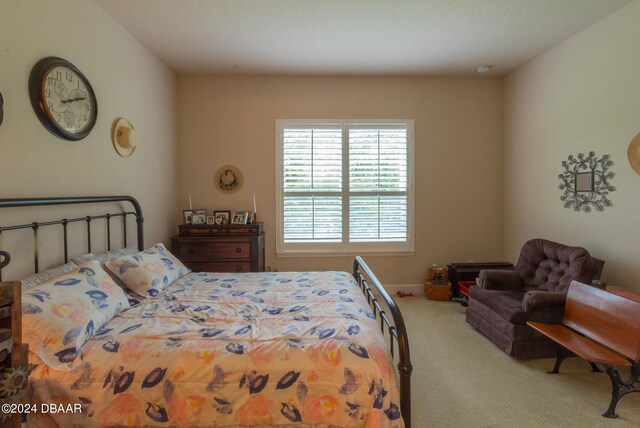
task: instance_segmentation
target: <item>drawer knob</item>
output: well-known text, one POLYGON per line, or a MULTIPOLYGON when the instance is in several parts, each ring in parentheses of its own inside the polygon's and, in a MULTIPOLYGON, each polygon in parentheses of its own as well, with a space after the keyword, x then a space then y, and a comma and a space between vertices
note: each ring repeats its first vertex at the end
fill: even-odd
POLYGON ((241 272, 242 268, 240 265, 237 265, 235 269, 236 271, 237 272, 241 272))
POLYGON ((239 247, 237 247, 235 250, 236 253, 239 253, 243 250, 239 247))

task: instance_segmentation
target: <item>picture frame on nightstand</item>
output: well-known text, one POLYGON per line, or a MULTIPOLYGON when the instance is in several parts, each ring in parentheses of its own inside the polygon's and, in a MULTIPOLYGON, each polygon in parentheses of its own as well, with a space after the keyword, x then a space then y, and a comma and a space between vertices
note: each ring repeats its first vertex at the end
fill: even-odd
POLYGON ((248 211, 234 211, 231 220, 231 224, 247 224, 249 213, 248 211))
POLYGON ((192 224, 195 225, 199 225, 206 224, 206 215, 200 214, 196 214, 194 213, 192 217, 192 224))
POLYGON ((192 219, 194 212, 193 210, 183 210, 183 218, 184 224, 192 224, 192 219))
POLYGON ((215 224, 220 225, 225 225, 230 224, 231 214, 232 213, 228 210, 214 210, 213 213, 215 224))

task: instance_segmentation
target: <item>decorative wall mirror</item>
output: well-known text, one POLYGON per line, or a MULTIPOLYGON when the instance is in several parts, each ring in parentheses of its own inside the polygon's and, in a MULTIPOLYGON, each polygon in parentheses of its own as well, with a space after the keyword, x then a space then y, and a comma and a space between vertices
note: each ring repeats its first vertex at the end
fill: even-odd
POLYGON ((572 208, 576 211, 591 212, 592 208, 598 211, 603 211, 605 207, 609 207, 613 205, 609 197, 609 193, 615 191, 615 187, 609 183, 616 175, 608 169, 614 164, 609 155, 604 155, 598 159, 593 151, 586 156, 580 152, 577 156, 569 155, 568 160, 561 163, 565 171, 557 177, 562 181, 558 188, 564 192, 560 198, 564 203, 564 208, 572 208))
POLYGON ((574 192, 594 192, 594 174, 591 170, 590 172, 576 173, 575 176, 575 187, 574 192))

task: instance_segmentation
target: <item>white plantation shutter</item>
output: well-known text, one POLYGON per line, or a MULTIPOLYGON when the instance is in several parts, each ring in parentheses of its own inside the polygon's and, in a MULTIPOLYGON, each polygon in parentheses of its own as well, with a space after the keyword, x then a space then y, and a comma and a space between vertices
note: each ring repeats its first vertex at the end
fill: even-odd
POLYGON ((349 187, 350 194, 349 211, 349 240, 353 242, 404 241, 407 237, 407 177, 408 173, 407 138, 407 126, 389 125, 374 126, 368 125, 354 125, 349 128, 349 168, 350 172, 349 187))
POLYGON ((393 121, 389 123, 360 123, 336 121, 331 123, 291 121, 277 121, 278 183, 278 229, 277 252, 350 252, 413 251, 412 227, 411 166, 411 141, 412 121, 393 121))
POLYGON ((288 126, 283 133, 283 186, 284 198, 283 202, 284 242, 306 242, 313 241, 340 242, 342 235, 342 182, 342 129, 340 125, 314 126, 288 126))

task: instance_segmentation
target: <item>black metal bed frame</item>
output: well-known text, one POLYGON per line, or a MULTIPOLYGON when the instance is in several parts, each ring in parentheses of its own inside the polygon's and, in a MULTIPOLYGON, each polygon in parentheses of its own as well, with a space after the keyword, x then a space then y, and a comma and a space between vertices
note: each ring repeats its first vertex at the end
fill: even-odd
MULTIPOLYGON (((400 387, 401 413, 406 427, 411 428, 411 387, 410 378, 412 371, 408 337, 403 317, 398 307, 377 278, 360 256, 356 256, 353 265, 353 276, 364 294, 373 311, 375 317, 380 319, 380 325, 383 336, 386 325, 389 336, 391 357, 395 359, 394 341, 398 343, 398 366, 400 387), (389 319, 386 312, 381 306, 370 284, 373 286, 390 311, 393 322, 389 319)), ((111 219, 115 217, 122 217, 124 237, 123 244, 127 247, 127 235, 126 220, 128 215, 135 216, 137 227, 137 246, 140 250, 144 250, 143 216, 141 207, 137 200, 130 196, 95 196, 91 197, 22 198, 10 199, 0 199, 0 208, 100 203, 124 201, 132 204, 135 212, 121 212, 29 223, 7 226, 0 226, 0 238, 3 232, 14 230, 33 229, 34 251, 34 269, 37 274, 39 270, 38 243, 38 231, 42 226, 63 225, 64 259, 66 264, 69 258, 68 249, 68 235, 67 226, 71 223, 84 221, 87 225, 87 250, 91 253, 91 221, 98 219, 106 219, 107 237, 107 250, 111 250, 111 219)), ((10 259, 9 253, 0 250, 0 268, 0 282, 2 278, 2 268, 7 265, 10 259)))
MULTIPOLYGON (((38 238, 38 230, 42 227, 56 225, 62 225, 63 231, 64 260, 66 264, 69 260, 68 245, 68 235, 67 226, 71 223, 84 221, 87 225, 87 252, 91 252, 91 221, 98 219, 106 219, 107 237, 107 250, 111 250, 111 219, 115 217, 122 217, 123 221, 124 246, 127 247, 127 232, 126 219, 129 214, 135 216, 137 225, 137 245, 140 250, 144 249, 143 217, 140 205, 136 199, 130 196, 95 196, 91 197, 69 197, 47 198, 26 198, 0 199, 0 208, 79 204, 118 202, 123 201, 132 203, 135 212, 123 212, 71 218, 66 218, 50 221, 36 222, 7 226, 0 226, 0 238, 3 232, 14 230, 33 229, 34 253, 34 272, 39 273, 38 238)), ((2 251, 4 259, 0 265, 0 281, 2 281, 2 274, 1 267, 5 267, 10 259, 9 253, 2 251)))
POLYGON ((411 428, 411 374, 413 368, 411 362, 408 335, 401 311, 374 274, 360 256, 356 256, 353 265, 353 275, 373 310, 374 316, 380 319, 380 328, 384 336, 385 324, 388 330, 391 355, 394 359, 394 340, 398 343, 398 366, 400 388, 401 412, 406 428, 411 428), (373 285, 386 304, 391 314, 393 322, 390 321, 385 311, 380 305, 369 283, 373 285))

